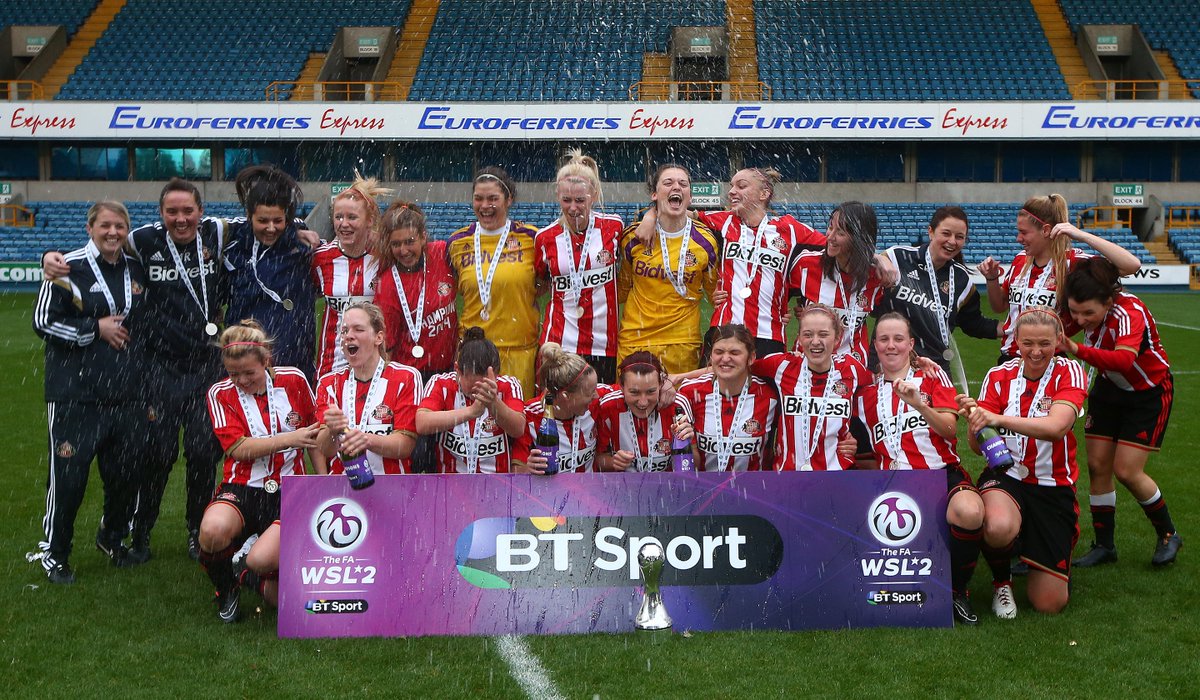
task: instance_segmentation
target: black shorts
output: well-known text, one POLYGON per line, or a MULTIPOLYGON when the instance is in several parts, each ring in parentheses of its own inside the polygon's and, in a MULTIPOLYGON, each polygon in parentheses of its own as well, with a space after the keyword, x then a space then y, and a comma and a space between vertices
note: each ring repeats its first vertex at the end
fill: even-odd
POLYGON ((947 479, 947 492, 950 497, 959 491, 966 490, 978 492, 973 480, 968 472, 959 464, 947 465, 944 469, 947 479))
POLYGON ((1142 391, 1125 391, 1104 376, 1098 378, 1089 396, 1084 426, 1085 437, 1131 444, 1152 451, 1157 451, 1161 446, 1169 419, 1173 402, 1173 378, 1169 373, 1161 385, 1142 391))
POLYGON ((616 382, 617 361, 615 356, 580 355, 596 372, 598 381, 600 383, 611 385, 616 382))
POLYGON ((240 484, 221 483, 208 509, 221 502, 234 507, 239 513, 243 521, 243 530, 235 542, 243 541, 251 535, 260 535, 274 522, 278 521, 280 516, 280 493, 269 494, 264 489, 240 484))
POLYGON ((1005 474, 993 475, 986 471, 981 477, 980 492, 985 493, 998 489, 1011 497, 1021 513, 1021 526, 1019 534, 1022 543, 1020 558, 1035 569, 1051 574, 1065 581, 1069 580, 1071 556, 1079 535, 1078 520, 1079 510, 1074 487, 1067 486, 1044 486, 1025 483, 1005 474))

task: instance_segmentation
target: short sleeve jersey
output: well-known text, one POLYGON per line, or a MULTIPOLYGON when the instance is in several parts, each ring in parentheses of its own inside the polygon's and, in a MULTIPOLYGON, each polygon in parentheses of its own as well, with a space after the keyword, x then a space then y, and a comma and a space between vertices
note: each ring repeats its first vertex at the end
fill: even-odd
POLYGON ((421 268, 413 271, 404 271, 394 267, 380 272, 375 300, 384 315, 387 332, 387 343, 390 355, 423 372, 448 371, 453 365, 458 339, 457 291, 455 277, 446 260, 446 243, 442 241, 428 241, 421 268), (420 358, 415 356, 413 347, 419 344, 422 350, 420 358), (415 326, 419 329, 414 341, 411 331, 415 326))
MULTIPOLYGON (((512 439, 506 434, 489 411, 485 410, 479 418, 468 421, 438 435, 438 463, 441 473, 509 473, 513 458, 524 460, 528 452, 527 441, 512 439)), ((432 376, 427 383, 418 410, 443 411, 464 408, 468 402, 460 390, 456 371, 432 376)), ((505 375, 497 378, 501 400, 516 412, 523 412, 524 408, 520 384, 515 378, 505 375)))
MULTIPOLYGON (((944 438, 931 429, 926 418, 893 391, 891 383, 881 377, 863 386, 857 397, 857 414, 866 426, 870 435, 873 451, 883 469, 891 470, 917 470, 940 469, 960 463, 956 450, 956 438, 944 438)), ((939 369, 932 372, 913 369, 905 380, 919 388, 922 402, 937 411, 955 414, 957 410, 956 394, 946 374, 939 369)))
POLYGON ((804 252, 798 256, 789 276, 789 288, 796 291, 809 303, 821 303, 832 307, 841 319, 846 331, 837 352, 847 352, 860 362, 866 362, 870 335, 867 328, 867 318, 884 293, 882 282, 876 270, 872 267, 864 288, 852 293, 852 280, 849 274, 837 271, 835 280, 825 276, 822 262, 825 256, 824 252, 804 252))
POLYGON ((615 357, 618 320, 617 277, 619 262, 617 255, 623 224, 618 216, 593 213, 586 232, 567 233, 559 222, 540 230, 536 237, 536 265, 538 278, 549 279, 551 292, 539 343, 554 342, 561 344, 565 350, 583 355, 615 357))
POLYGON ((700 342, 700 297, 714 291, 718 260, 718 245, 714 233, 704 225, 690 221, 684 230, 666 236, 665 256, 661 238, 656 236, 649 247, 643 246, 635 234, 636 226, 628 227, 621 238, 621 272, 619 284, 625 303, 620 324, 619 343, 622 347, 645 347, 700 342), (681 287, 677 290, 672 279, 681 287))
MULTIPOLYGON (((1075 262, 1092 257, 1073 248, 1068 248, 1065 255, 1066 270, 1060 271, 1054 270, 1052 265, 1039 266, 1029 259, 1024 251, 1018 252, 1001 283, 1008 301, 1009 311, 1002 327, 1003 337, 1001 348, 1002 353, 1012 356, 1017 354, 1013 325, 1022 311, 1033 306, 1046 306, 1052 308, 1057 307, 1057 283, 1066 276, 1075 262)), ((1067 314, 1063 324, 1070 327, 1071 320, 1067 314)))
POLYGON ((744 402, 740 395, 726 396, 718 387, 713 375, 709 373, 683 383, 678 392, 688 418, 694 427, 699 454, 698 471, 754 471, 770 469, 771 436, 774 430, 780 403, 774 388, 761 379, 750 376, 744 402))
POLYGON ((479 233, 480 262, 476 260, 475 247, 477 223, 458 229, 450 237, 447 248, 449 264, 457 279, 458 290, 463 302, 460 330, 473 326, 480 326, 488 338, 499 348, 519 348, 533 345, 538 335, 540 313, 536 301, 536 278, 534 244, 537 229, 523 223, 509 221, 509 232, 504 241, 503 250, 497 250, 502 237, 500 233, 479 233), (481 294, 480 278, 485 289, 491 289, 484 319, 485 306, 481 294), (493 263, 497 266, 492 274, 493 263))
POLYGON ((1137 354, 1133 367, 1128 371, 1123 373, 1113 370, 1104 371, 1105 376, 1119 387, 1127 391, 1137 391, 1150 389, 1161 384, 1170 372, 1168 357, 1161 343, 1156 322, 1144 302, 1132 294, 1122 292, 1117 294, 1114 304, 1106 315, 1101 325, 1085 334, 1085 344, 1104 350, 1115 350, 1121 347, 1133 349, 1137 354))
POLYGON ((634 461, 627 471, 670 471, 672 464, 672 427, 675 417, 675 406, 683 407, 683 399, 677 395, 674 406, 664 408, 656 407, 646 419, 636 417, 627 405, 623 391, 618 389, 601 398, 597 411, 599 430, 598 450, 602 453, 614 453, 622 450, 634 454, 634 461))
MULTIPOLYGON (((352 378, 353 370, 348 367, 342 371, 325 375, 320 379, 316 396, 318 420, 323 418, 327 409, 335 406, 343 411, 352 425, 363 432, 385 436, 397 431, 416 437, 415 415, 423 390, 421 375, 414 368, 393 362, 386 364, 377 382, 362 382, 352 378), (353 411, 346 405, 350 396, 347 384, 350 380, 355 382, 353 394, 353 411)), ((411 460, 387 458, 368 450, 366 459, 375 474, 402 474, 411 472, 411 460)), ((340 456, 336 454, 330 463, 330 473, 345 473, 340 456)))
POLYGON ((355 303, 373 301, 377 282, 378 262, 369 252, 355 258, 346 255, 335 240, 321 246, 313 253, 312 264, 313 283, 324 300, 324 309, 318 332, 319 353, 318 360, 318 376, 347 367, 338 339, 340 318, 346 308, 355 303))

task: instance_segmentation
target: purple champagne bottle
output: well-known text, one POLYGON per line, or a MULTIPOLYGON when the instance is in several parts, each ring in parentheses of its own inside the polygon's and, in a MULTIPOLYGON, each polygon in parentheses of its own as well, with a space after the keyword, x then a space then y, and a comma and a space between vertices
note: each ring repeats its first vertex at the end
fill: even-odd
MULTIPOLYGON (((690 440, 682 439, 673 435, 671 446, 672 458, 672 470, 676 472, 694 472, 693 456, 690 440)), ((675 419, 677 423, 679 418, 684 415, 683 407, 675 406, 675 419)))
POLYGON ((547 460, 547 466, 544 471, 545 475, 553 475, 559 472, 558 460, 559 438, 557 424, 554 418, 554 406, 547 393, 544 405, 544 415, 538 427, 535 442, 535 446, 547 460))
POLYGON ((1003 438, 996 429, 990 426, 985 426, 976 433, 976 438, 987 463, 988 468, 998 472, 1004 471, 1014 466, 1014 459, 1003 438))
POLYGON ((339 451, 339 457, 342 463, 344 471, 353 490, 363 490, 373 485, 375 478, 367 457, 366 450, 354 456, 348 456, 345 452, 339 451))

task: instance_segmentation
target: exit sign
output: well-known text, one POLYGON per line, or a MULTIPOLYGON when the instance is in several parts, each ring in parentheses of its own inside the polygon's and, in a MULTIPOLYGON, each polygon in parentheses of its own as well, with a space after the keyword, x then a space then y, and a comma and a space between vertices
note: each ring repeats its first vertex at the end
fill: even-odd
POLYGON ((330 190, 332 198, 344 191, 350 188, 352 183, 341 182, 343 183, 331 183, 330 190))
POLYGON ((692 206, 698 208, 719 208, 721 205, 721 185, 718 183, 692 183, 692 206))
POLYGON ((1105 35, 1096 37, 1096 53, 1114 53, 1119 52, 1119 41, 1117 36, 1113 35, 1105 35))
POLYGON ((1144 206, 1144 186, 1140 184, 1113 184, 1113 206, 1132 206, 1139 207, 1144 206))

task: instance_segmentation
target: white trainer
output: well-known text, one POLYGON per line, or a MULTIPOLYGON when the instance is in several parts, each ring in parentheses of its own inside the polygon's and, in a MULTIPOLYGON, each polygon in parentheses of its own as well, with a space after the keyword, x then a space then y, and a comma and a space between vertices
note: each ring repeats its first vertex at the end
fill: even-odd
POLYGON ((1007 584, 995 587, 992 604, 992 609, 995 615, 1001 619, 1014 619, 1017 615, 1017 607, 1011 585, 1007 584))

